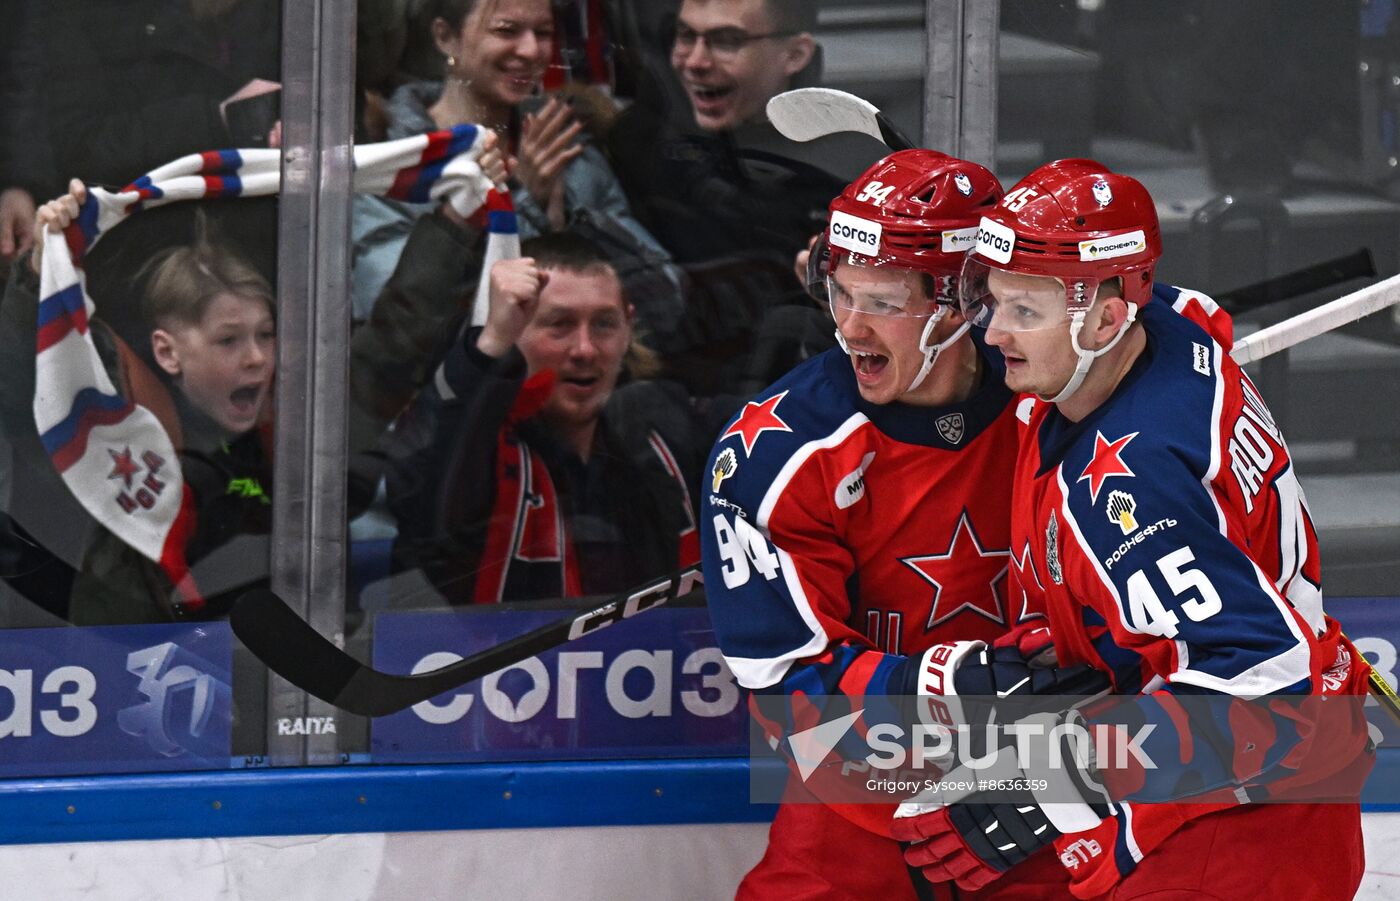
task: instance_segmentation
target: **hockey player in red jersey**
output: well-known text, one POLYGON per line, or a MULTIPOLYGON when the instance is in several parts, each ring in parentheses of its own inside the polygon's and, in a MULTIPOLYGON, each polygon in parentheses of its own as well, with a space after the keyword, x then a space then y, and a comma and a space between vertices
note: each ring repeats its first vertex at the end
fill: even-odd
POLYGON ((1253 384, 1231 358, 1228 320, 1203 296, 1151 283, 1161 244, 1154 204, 1141 184, 1089 160, 1061 160, 1032 171, 983 219, 961 281, 963 311, 1005 358, 1007 385, 1026 394, 1016 405, 1023 433, 1016 467, 1011 536, 1018 592, 1044 603, 1061 666, 1085 662, 1109 674, 1137 718, 1156 727, 1145 747, 1158 766, 1117 782, 1092 759, 1067 768, 1074 797, 1037 795, 1037 803, 960 805, 926 811, 906 809, 896 833, 913 841, 906 858, 932 876, 980 886, 1021 855, 1053 840, 1079 898, 1352 898, 1364 870, 1357 803, 1250 803, 1304 797, 1331 778, 1356 791, 1372 759, 1359 698, 1324 706, 1308 701, 1323 695, 1364 695, 1367 665, 1323 610, 1316 534, 1282 435, 1253 384), (990 834, 1018 836, 1010 856, 983 839, 990 834), (1331 717, 1324 728, 1313 716, 1321 709, 1331 717))
MULTIPOLYGON (((1041 615, 1008 587, 1010 470, 1018 439, 1011 394, 980 353, 955 302, 956 277, 980 216, 1001 198, 1001 186, 987 169, 934 151, 895 152, 862 175, 831 204, 827 292, 840 346, 801 365, 746 405, 722 434, 709 458, 710 488, 699 513, 708 600, 721 650, 739 682, 756 693, 803 700, 837 696, 912 696, 929 691, 921 682, 930 653, 967 683, 1020 682, 1020 658, 1000 670, 982 653, 982 645, 1041 615)), ((906 866, 890 833, 895 797, 887 804, 783 803, 776 817, 765 856, 740 886, 740 898, 953 898, 952 885, 931 886, 906 866)), ((1065 875, 1053 855, 1041 854, 977 898, 1067 898, 1065 875)))

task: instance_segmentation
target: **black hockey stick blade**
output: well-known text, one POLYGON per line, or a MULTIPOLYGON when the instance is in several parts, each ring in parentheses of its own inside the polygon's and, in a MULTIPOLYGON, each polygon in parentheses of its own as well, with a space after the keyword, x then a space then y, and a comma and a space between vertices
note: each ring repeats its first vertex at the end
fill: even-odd
POLYGON ((785 137, 793 141, 806 142, 834 133, 855 132, 869 135, 894 150, 908 149, 915 146, 877 107, 856 95, 830 88, 812 87, 794 89, 776 95, 768 101, 766 112, 774 127, 785 137))
POLYGON ((354 658, 315 630, 270 589, 251 590, 240 598, 229 615, 233 633, 269 668, 304 691, 345 711, 366 716, 381 716, 400 711, 564 643, 591 634, 607 626, 680 598, 702 583, 700 568, 695 566, 652 581, 598 605, 594 605, 447 666, 417 675, 402 675, 380 672, 354 658))
POLYGON ((1274 277, 1258 283, 1215 295, 1214 299, 1228 312, 1235 314, 1272 303, 1290 299, 1354 279, 1373 277, 1378 274, 1369 248, 1361 248, 1355 252, 1274 277))

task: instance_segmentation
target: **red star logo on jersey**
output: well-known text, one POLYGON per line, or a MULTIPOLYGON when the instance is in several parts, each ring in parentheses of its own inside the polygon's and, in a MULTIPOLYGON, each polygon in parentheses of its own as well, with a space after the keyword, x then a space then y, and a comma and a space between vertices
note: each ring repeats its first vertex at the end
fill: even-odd
POLYGON ((1111 442, 1106 439, 1101 432, 1096 432, 1094 455, 1077 481, 1090 480, 1091 504, 1096 503, 1098 494, 1103 484, 1108 477, 1119 476, 1135 477, 1135 473, 1121 460, 1121 454, 1130 441, 1137 436, 1138 432, 1128 434, 1111 442))
POLYGON ((736 435, 742 436, 745 455, 749 456, 760 435, 766 431, 792 432, 791 428, 776 414, 776 408, 789 391, 785 391, 760 402, 748 402, 737 420, 721 437, 721 441, 736 435))
POLYGON ((135 461, 128 445, 120 454, 109 448, 108 452, 112 459, 114 464, 113 470, 109 473, 108 479, 123 478, 126 489, 131 487, 133 477, 139 473, 141 468, 135 461))
POLYGON ((977 563, 979 559, 1009 556, 1009 549, 989 550, 983 548, 964 509, 947 550, 943 554, 899 558, 901 562, 912 569, 935 588, 932 606, 926 628, 926 632, 966 610, 979 614, 998 624, 1006 624, 1003 602, 1007 566, 1003 565, 991 579, 985 579, 986 565, 977 563))
POLYGON ((1021 596, 1021 608, 1016 620, 1017 624, 1036 618, 1047 618, 1045 613, 1031 610, 1029 590, 1032 585, 1039 598, 1043 590, 1043 585, 1036 572, 1030 543, 1027 539, 1020 555, 1011 555, 1011 566, 1016 571, 1017 583, 1021 596))

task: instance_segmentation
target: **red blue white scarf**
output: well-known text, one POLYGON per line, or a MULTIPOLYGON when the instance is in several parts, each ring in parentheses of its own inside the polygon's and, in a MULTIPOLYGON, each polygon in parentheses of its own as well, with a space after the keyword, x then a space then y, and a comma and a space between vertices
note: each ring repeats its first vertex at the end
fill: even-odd
MULTIPOLYGON (((98 522, 158 565, 177 588, 176 609, 195 613, 204 603, 186 564, 184 549, 194 527, 193 506, 171 438, 149 410, 122 397, 111 382, 88 330, 94 306, 86 291, 82 262, 87 251, 108 231, 139 210, 177 201, 276 194, 280 187, 280 149, 197 152, 161 166, 117 192, 91 187, 78 216, 62 234, 46 231, 40 277, 34 417, 44 447, 71 492, 98 522)), ((487 260, 519 256, 519 241, 509 195, 495 190, 478 165, 485 131, 470 124, 451 129, 354 148, 354 190, 417 203, 445 200, 463 217, 486 209, 489 229, 487 260)), ((484 317, 486 303, 482 297, 477 315, 484 317)))

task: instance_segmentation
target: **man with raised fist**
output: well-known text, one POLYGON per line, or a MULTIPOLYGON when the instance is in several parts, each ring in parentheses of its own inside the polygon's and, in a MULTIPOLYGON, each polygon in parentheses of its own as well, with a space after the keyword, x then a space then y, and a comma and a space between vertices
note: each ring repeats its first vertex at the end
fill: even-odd
POLYGON ((490 271, 490 310, 483 328, 453 327, 456 335, 432 382, 398 424, 391 446, 387 491, 400 528, 394 551, 398 569, 419 568, 451 603, 483 603, 607 594, 696 562, 699 549, 689 492, 698 481, 697 444, 685 399, 651 383, 620 384, 644 369, 648 361, 634 335, 635 310, 623 294, 620 278, 599 248, 580 236, 562 232, 525 241, 523 258, 497 262, 490 271))

